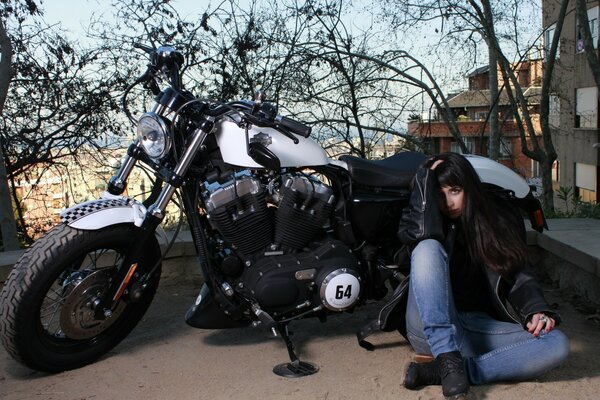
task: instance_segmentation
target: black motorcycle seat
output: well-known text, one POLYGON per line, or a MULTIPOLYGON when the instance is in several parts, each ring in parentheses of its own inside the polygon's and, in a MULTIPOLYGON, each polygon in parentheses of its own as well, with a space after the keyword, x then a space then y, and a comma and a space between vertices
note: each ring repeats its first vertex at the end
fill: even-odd
POLYGON ((426 157, 423 153, 411 152, 402 152, 381 160, 369 160, 354 156, 346 155, 341 156, 340 160, 346 162, 350 174, 357 183, 367 186, 378 187, 400 187, 405 188, 409 187, 413 177, 420 164, 426 157))

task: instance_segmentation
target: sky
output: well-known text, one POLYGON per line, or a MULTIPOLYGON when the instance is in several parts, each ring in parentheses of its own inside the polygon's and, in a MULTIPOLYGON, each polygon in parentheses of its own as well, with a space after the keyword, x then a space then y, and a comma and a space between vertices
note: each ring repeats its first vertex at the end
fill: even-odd
MULTIPOLYGON (((79 35, 79 42, 86 43, 85 32, 93 13, 110 15, 111 1, 103 0, 43 0, 42 7, 44 11, 44 18, 48 24, 60 23, 63 29, 70 32, 73 36, 79 35)), ((407 36, 400 37, 397 42, 398 48, 417 54, 417 58, 422 59, 418 54, 420 50, 425 49, 438 39, 435 33, 435 26, 424 26, 417 30, 410 31, 407 36), (405 44, 400 42, 406 40, 405 44)), ((450 71, 447 64, 438 60, 434 60, 430 63, 425 62, 434 72, 438 81, 442 83, 446 92, 450 92, 464 89, 466 85, 466 79, 463 70, 459 73, 450 71), (447 77, 443 78, 446 73, 447 77)), ((220 0, 172 0, 171 4, 179 13, 183 17, 189 16, 196 20, 199 13, 204 11, 210 5, 220 4, 220 0)), ((372 8, 371 1, 353 0, 352 9, 348 16, 347 26, 351 29, 361 29, 361 25, 369 26, 373 17, 368 13, 361 14, 358 10, 365 8, 372 8)), ((482 50, 482 56, 474 63, 473 68, 482 66, 487 60, 487 53, 482 50)), ((242 4, 248 0, 239 0, 242 4)))
MULTIPOLYGON (((93 13, 101 14, 110 10, 110 1, 104 0, 43 0, 42 7, 44 11, 44 17, 48 23, 61 23, 64 28, 74 33, 78 32, 83 33, 93 13)), ((193 14, 199 10, 203 9, 209 2, 205 0, 172 0, 171 4, 175 5, 179 12, 183 16, 193 14)))
POLYGON ((61 23, 64 29, 76 33, 85 31, 84 27, 88 24, 93 11, 102 10, 102 3, 107 4, 107 1, 87 0, 77 0, 76 3, 71 0, 43 0, 42 7, 44 11, 44 17, 49 24, 61 23))

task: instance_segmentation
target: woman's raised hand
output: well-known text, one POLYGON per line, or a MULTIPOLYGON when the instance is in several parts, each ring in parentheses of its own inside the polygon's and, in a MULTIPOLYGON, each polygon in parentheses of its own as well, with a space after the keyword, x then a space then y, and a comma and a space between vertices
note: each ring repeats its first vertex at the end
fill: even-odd
POLYGON ((436 167, 440 164, 444 162, 444 160, 436 160, 432 165, 430 168, 431 170, 435 170, 436 167))

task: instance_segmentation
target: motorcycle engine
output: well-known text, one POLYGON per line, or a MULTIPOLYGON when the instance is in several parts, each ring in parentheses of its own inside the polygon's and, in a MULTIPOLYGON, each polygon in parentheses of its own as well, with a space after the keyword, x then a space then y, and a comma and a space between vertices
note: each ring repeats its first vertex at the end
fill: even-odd
POLYGON ((349 309, 357 303, 360 297, 362 278, 360 264, 358 260, 346 245, 338 241, 329 241, 311 250, 306 250, 302 252, 268 256, 263 257, 254 265, 245 269, 242 276, 242 280, 247 288, 265 311, 279 314, 288 312, 292 314, 303 312, 308 309, 322 306, 331 311, 338 312, 349 309))
POLYGON ((333 210, 335 197, 330 187, 312 177, 299 173, 283 175, 279 185, 263 185, 257 177, 250 175, 240 177, 208 193, 204 198, 209 219, 233 250, 223 257, 221 269, 232 281, 237 289, 256 299, 263 309, 274 314, 301 313, 311 308, 326 308, 331 311, 344 311, 355 305, 360 298, 362 275, 359 261, 344 243, 332 240, 322 240, 325 226, 333 210), (314 242, 320 236, 320 242, 314 242))

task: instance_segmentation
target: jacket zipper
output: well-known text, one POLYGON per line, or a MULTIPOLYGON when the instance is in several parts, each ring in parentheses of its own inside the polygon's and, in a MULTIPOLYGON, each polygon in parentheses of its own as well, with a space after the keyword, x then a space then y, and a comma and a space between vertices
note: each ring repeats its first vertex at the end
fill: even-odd
MULTIPOLYGON (((421 185, 421 183, 417 178, 417 183, 422 199, 421 212, 425 211, 426 205, 426 190, 427 188, 425 184, 423 188, 421 185)), ((429 173, 429 170, 426 171, 425 181, 427 181, 429 173)))
POLYGON ((501 280, 500 276, 496 282, 495 293, 494 293, 498 302, 502 307, 506 314, 510 318, 514 321, 519 324, 521 324, 522 323, 515 318, 513 316, 508 310, 504 304, 501 300, 499 294, 499 285, 501 280))

